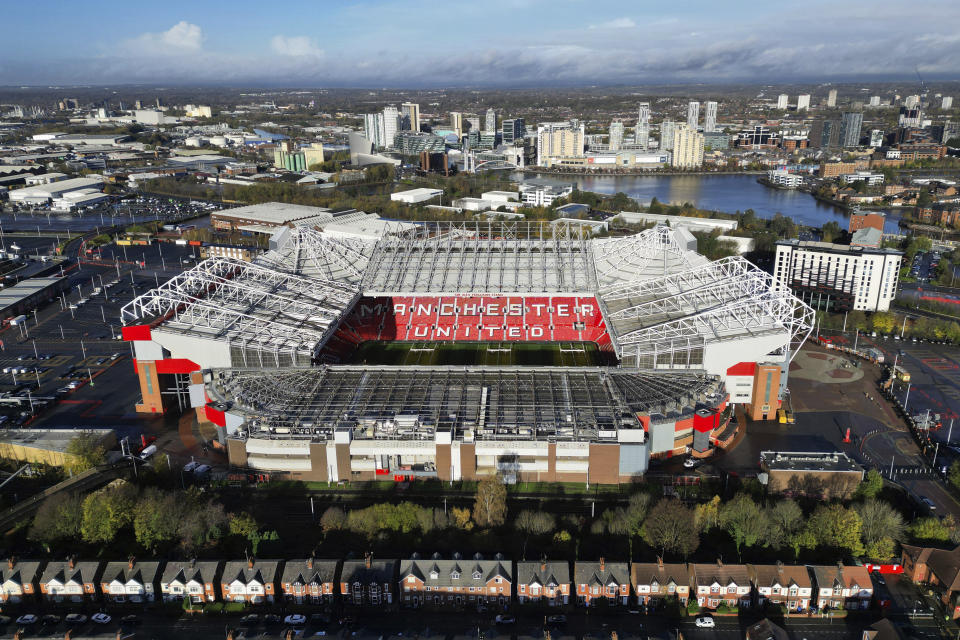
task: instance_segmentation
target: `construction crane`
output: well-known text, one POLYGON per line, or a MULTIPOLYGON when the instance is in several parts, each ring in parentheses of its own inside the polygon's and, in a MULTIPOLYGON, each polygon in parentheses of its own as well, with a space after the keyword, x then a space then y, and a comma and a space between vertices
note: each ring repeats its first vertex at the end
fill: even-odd
POLYGON ((920 94, 922 97, 926 97, 928 90, 921 75, 919 71, 919 66, 915 64, 915 70, 919 80, 920 86, 920 94))

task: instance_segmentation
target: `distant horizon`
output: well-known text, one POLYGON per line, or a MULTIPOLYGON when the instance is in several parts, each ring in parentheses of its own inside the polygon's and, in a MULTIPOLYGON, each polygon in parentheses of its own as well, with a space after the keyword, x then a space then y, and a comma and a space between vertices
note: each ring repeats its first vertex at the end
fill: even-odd
POLYGON ((707 0, 690 0, 679 6, 649 5, 621 0, 590 4, 582 0, 488 0, 483 3, 452 3, 440 0, 358 0, 320 3, 292 0, 279 8, 250 0, 236 0, 226 12, 221 5, 171 0, 161 6, 104 0, 81 3, 56 2, 56 9, 39 15, 35 6, 13 4, 5 8, 5 36, 0 48, 0 86, 29 88, 136 85, 355 88, 401 87, 438 88, 569 88, 596 85, 865 82, 867 77, 889 82, 910 81, 918 70, 928 83, 960 79, 960 3, 943 0, 915 0, 908 9, 894 0, 842 3, 813 0, 797 12, 754 0, 719 6, 707 0))

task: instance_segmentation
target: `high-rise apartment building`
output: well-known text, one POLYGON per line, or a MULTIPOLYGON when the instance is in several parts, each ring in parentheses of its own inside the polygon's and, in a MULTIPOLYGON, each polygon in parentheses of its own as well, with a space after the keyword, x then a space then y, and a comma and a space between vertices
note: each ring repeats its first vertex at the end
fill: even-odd
POLYGON ((406 102, 401 104, 401 112, 403 119, 403 129, 415 132, 420 132, 420 108, 419 104, 406 102))
POLYGON ((699 121, 699 110, 700 106, 699 102, 692 101, 688 102, 687 117, 687 125, 694 131, 697 129, 699 121))
POLYGON ((943 96, 942 99, 941 110, 948 110, 952 108, 953 100, 953 96, 943 96))
POLYGON ((650 104, 645 102, 638 105, 638 119, 635 131, 635 143, 643 149, 647 148, 649 144, 650 118, 650 104))
POLYGON ((843 112, 840 128, 840 142, 842 147, 855 147, 859 145, 860 136, 863 119, 863 114, 860 112, 843 112))
POLYGON ((831 89, 828 93, 827 103, 827 107, 831 108, 836 107, 837 97, 838 93, 836 89, 831 89))
POLYGON ((609 151, 617 151, 622 150, 624 138, 624 124, 620 121, 614 121, 610 123, 609 132, 609 151))
POLYGON ((488 108, 485 115, 485 121, 484 132, 494 132, 497 130, 496 121, 496 111, 492 108, 488 108))
POLYGON ((808 94, 803 94, 798 96, 797 107, 797 111, 809 110, 810 106, 810 100, 811 96, 808 94))
POLYGON ((516 118, 514 119, 504 119, 502 122, 502 142, 507 145, 522 141, 526 134, 525 122, 524 118, 516 118))
POLYGON ((479 133, 480 129, 480 120, 479 116, 470 116, 465 118, 465 121, 468 126, 469 131, 479 133))
POLYGON ((883 147, 884 132, 883 130, 873 129, 870 133, 870 147, 875 148, 883 147))
POLYGON ((369 114, 364 114, 364 135, 375 147, 380 148, 384 147, 383 138, 383 113, 371 113, 369 114))
POLYGON ((674 128, 671 162, 671 166, 683 168, 699 167, 703 164, 704 146, 704 136, 688 125, 680 124, 674 128))
POLYGON ((870 96, 868 104, 871 107, 876 107, 880 106, 880 97, 878 96, 870 96))
POLYGON ((777 110, 784 110, 788 108, 789 98, 788 94, 779 94, 777 102, 777 110))
POLYGON ((458 141, 463 137, 463 115, 459 112, 450 112, 450 127, 457 137, 458 141))
POLYGON ((839 130, 840 132, 840 122, 832 120, 818 120, 813 123, 808 134, 809 146, 813 148, 830 148, 838 146, 840 141, 839 130))
POLYGON ((919 95, 910 95, 905 98, 904 105, 908 108, 913 108, 918 106, 920 102, 920 98, 919 95))
POLYGON ((576 124, 568 122, 538 124, 537 135, 537 166, 543 166, 548 157, 575 157, 584 155, 584 125, 580 123, 576 124))
POLYGON ((705 105, 704 132, 709 133, 716 131, 716 126, 718 103, 714 101, 707 101, 705 105))
POLYGON ((660 130, 660 150, 670 150, 673 148, 674 134, 676 123, 671 120, 665 120, 661 123, 660 130))
POLYGON ((386 148, 393 148, 395 136, 400 130, 401 119, 400 114, 396 107, 390 106, 384 108, 383 113, 383 146, 386 148))

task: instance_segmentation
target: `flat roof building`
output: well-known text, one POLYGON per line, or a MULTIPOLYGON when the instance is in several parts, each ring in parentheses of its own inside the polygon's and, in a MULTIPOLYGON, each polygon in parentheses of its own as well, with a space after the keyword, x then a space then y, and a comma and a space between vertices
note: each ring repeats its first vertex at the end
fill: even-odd
POLYGON ((65 288, 67 283, 67 278, 61 277, 38 277, 24 280, 12 286, 0 290, 0 319, 12 317, 23 314, 35 308, 42 302, 53 298, 65 288))
POLYGON ((104 179, 100 176, 92 176, 58 181, 47 184, 31 186, 9 192, 10 200, 16 202, 38 202, 47 203, 54 199, 60 197, 69 192, 84 189, 91 189, 102 190, 104 179))
POLYGON ((412 204, 429 201, 437 197, 442 197, 443 193, 443 189, 420 188, 416 188, 405 191, 391 194, 391 200, 408 204, 412 204))
POLYGON ((112 429, 58 429, 5 430, 0 436, 0 458, 22 462, 39 463, 56 466, 63 466, 73 461, 76 457, 68 452, 69 445, 77 436, 88 433, 94 435, 105 448, 110 449, 116 445, 116 436, 112 429))
POLYGON ((768 490, 772 493, 781 493, 785 492, 846 498, 850 496, 863 479, 864 469, 844 452, 787 452, 765 451, 761 453, 761 467, 768 475, 768 490))

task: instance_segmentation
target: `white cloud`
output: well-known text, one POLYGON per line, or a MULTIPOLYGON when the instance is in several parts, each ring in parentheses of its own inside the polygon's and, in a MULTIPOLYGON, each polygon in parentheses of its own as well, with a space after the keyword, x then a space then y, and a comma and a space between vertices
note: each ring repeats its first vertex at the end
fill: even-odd
POLYGON ((324 51, 318 47, 314 40, 306 36, 293 36, 275 35, 271 41, 271 47, 274 52, 279 55, 294 57, 320 57, 324 55, 324 51))
POLYGON ((595 25, 590 25, 589 29, 618 29, 633 28, 637 26, 633 19, 626 17, 619 17, 606 22, 595 25))
POLYGON ((121 44, 121 48, 133 55, 176 54, 194 53, 201 50, 204 36, 200 26, 184 21, 180 21, 165 32, 153 33, 144 33, 121 44))

